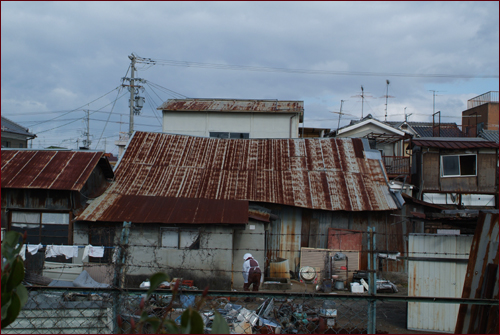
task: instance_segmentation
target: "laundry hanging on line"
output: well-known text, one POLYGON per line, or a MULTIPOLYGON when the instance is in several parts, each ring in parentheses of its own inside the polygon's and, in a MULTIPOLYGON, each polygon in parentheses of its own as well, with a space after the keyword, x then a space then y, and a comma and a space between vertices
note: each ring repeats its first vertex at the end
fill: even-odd
POLYGON ((87 245, 84 249, 82 260, 83 261, 87 261, 88 257, 95 257, 102 258, 104 254, 104 248, 103 246, 97 247, 91 245, 87 245))
POLYGON ((54 257, 64 255, 66 259, 68 259, 79 256, 78 255, 78 246, 69 246, 47 245, 46 251, 45 254, 46 258, 54 257))

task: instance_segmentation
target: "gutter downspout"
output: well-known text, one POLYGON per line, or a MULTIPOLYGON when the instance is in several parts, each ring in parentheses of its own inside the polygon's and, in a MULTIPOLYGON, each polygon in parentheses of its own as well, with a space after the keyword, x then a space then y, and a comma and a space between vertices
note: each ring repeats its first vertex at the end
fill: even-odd
POLYGON ((289 127, 290 127, 289 132, 289 138, 292 138, 292 120, 295 116, 296 115, 292 115, 290 118, 290 122, 289 127))

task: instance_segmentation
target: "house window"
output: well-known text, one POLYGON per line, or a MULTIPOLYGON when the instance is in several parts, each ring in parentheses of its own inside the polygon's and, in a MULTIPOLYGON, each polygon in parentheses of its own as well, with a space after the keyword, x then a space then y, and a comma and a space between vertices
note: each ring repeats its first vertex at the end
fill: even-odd
POLYGON ((115 232, 115 227, 111 226, 102 226, 90 225, 89 230, 89 243, 93 246, 104 246, 104 253, 102 258, 94 257, 89 257, 89 263, 111 263, 114 250, 113 248, 105 248, 115 246, 114 242, 115 232))
MULTIPOLYGON (((19 232, 23 234, 26 230, 27 234, 26 243, 32 244, 55 245, 69 245, 69 213, 50 213, 12 211, 11 230, 19 232)), ((63 262, 71 262, 72 259, 66 260, 64 256, 59 256, 52 259, 50 261, 63 262)))
POLYGON ((245 133, 227 132, 210 132, 210 137, 213 138, 222 138, 229 139, 227 138, 234 139, 248 139, 249 137, 249 133, 245 133))
POLYGON ((476 176, 477 172, 477 162, 476 155, 447 155, 445 156, 441 156, 441 161, 442 171, 441 175, 444 177, 469 176, 476 176))
POLYGON ((195 229, 166 228, 161 228, 161 247, 180 249, 199 249, 200 245, 200 234, 199 230, 195 229))

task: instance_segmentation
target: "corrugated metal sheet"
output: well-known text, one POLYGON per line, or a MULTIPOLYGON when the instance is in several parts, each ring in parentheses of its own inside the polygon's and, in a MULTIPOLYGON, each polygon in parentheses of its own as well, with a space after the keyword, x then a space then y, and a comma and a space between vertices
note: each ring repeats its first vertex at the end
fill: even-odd
POLYGON ((115 171, 116 179, 114 192, 123 195, 154 196, 184 198, 198 198, 220 200, 242 200, 272 203, 315 209, 355 211, 376 211, 396 209, 396 205, 390 195, 384 176, 384 172, 378 160, 365 159, 362 150, 361 139, 341 139, 325 138, 303 139, 261 139, 237 140, 206 138, 158 133, 136 132, 115 171))
POLYGON ((205 224, 211 223, 216 224, 244 224, 248 223, 249 212, 248 209, 248 201, 199 199, 142 196, 128 195, 120 195, 113 193, 107 193, 97 202, 102 205, 97 209, 91 204, 92 208, 87 209, 83 214, 78 217, 78 220, 85 221, 120 222, 127 221, 146 223, 205 224))
MULTIPOLYGON (((462 298, 492 299, 499 300, 499 285, 498 281, 499 275, 498 267, 499 261, 499 218, 498 209, 493 213, 481 213, 478 222, 472 244, 462 298)), ((460 306, 455 334, 491 334, 498 333, 498 306, 477 306, 464 304, 460 306)))
POLYGON ((451 149, 461 149, 484 148, 498 148, 498 144, 490 141, 486 141, 481 138, 434 138, 430 137, 428 138, 420 138, 412 140, 412 146, 430 147, 434 148, 451 149))
POLYGON ((487 130, 483 129, 478 135, 480 137, 488 141, 490 141, 494 142, 498 144, 499 142, 499 131, 497 130, 487 130))
POLYGON ((112 178, 114 174, 102 152, 75 151, 11 150, 2 149, 1 154, 1 188, 35 189, 68 190, 80 191, 94 169, 98 164, 102 164, 104 173, 107 178, 112 178))
POLYGON ((231 112, 282 112, 303 113, 304 109, 304 101, 290 101, 268 100, 252 100, 230 99, 170 99, 157 108, 158 110, 173 111, 208 111, 231 112))
MULTIPOLYGON (((408 263, 408 296, 418 297, 422 296, 429 297, 461 297, 467 268, 467 263, 473 236, 469 235, 445 235, 423 234, 410 234, 408 255, 410 259, 408 263), (444 261, 436 261, 437 257, 444 261)), ((459 308, 458 304, 408 302, 408 317, 407 328, 414 330, 427 331, 454 332, 459 308)))

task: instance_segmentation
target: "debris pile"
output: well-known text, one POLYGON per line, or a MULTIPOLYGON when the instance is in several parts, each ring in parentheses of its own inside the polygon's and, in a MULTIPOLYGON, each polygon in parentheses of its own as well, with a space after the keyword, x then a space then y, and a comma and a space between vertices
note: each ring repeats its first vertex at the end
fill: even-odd
MULTIPOLYGON (((336 303, 329 301, 325 301, 321 307, 313 306, 307 303, 299 304, 292 303, 291 300, 284 299, 280 301, 273 299, 267 299, 254 311, 250 310, 240 305, 228 303, 222 308, 217 310, 226 320, 233 334, 271 333, 276 334, 285 333, 289 334, 308 333, 316 333, 320 323, 326 327, 331 328, 336 324, 337 310, 334 308, 336 303)), ((213 318, 213 313, 203 313, 206 328, 210 331, 213 318)))

